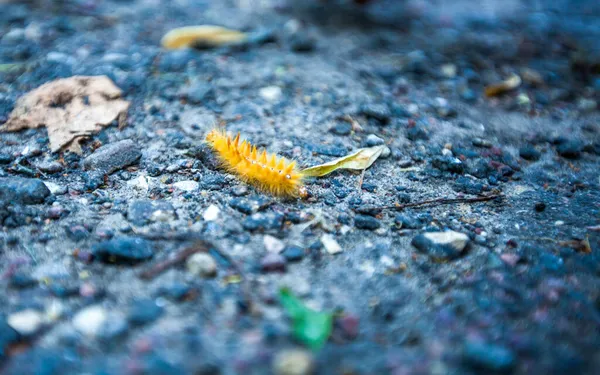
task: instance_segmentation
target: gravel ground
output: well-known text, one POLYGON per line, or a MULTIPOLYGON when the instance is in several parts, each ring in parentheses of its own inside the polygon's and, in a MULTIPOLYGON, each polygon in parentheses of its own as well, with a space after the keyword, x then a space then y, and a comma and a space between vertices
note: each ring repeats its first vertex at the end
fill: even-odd
POLYGON ((293 3, 262 1, 71 1, 0 3, 0 125, 6 121, 18 97, 48 81, 74 75, 108 75, 131 102, 126 127, 108 126, 83 144, 83 155, 50 152, 45 128, 0 134, 0 365, 2 374, 474 374, 596 374, 600 365, 600 181, 599 177, 600 133, 600 7, 594 2, 554 2, 546 7, 487 1, 479 9, 469 2, 446 3, 375 1, 363 6, 344 1, 293 3), (252 142, 311 167, 362 147, 385 143, 390 149, 363 175, 342 170, 307 183, 307 199, 276 199, 261 193, 220 170, 202 139, 216 125, 242 134, 252 142), (337 313, 331 338, 323 348, 311 352, 293 337, 290 321, 277 299, 279 288, 286 286, 313 308, 337 313), (165 51, 159 40, 171 28, 195 24, 217 24, 249 32, 247 43, 213 49, 165 51), (389 206, 442 198, 467 198, 501 195, 490 201, 394 209, 389 206), (146 271, 188 249, 201 247, 210 242, 210 252, 197 254, 155 276, 146 271), (522 85, 502 96, 486 98, 483 89, 514 74, 522 76, 522 85))

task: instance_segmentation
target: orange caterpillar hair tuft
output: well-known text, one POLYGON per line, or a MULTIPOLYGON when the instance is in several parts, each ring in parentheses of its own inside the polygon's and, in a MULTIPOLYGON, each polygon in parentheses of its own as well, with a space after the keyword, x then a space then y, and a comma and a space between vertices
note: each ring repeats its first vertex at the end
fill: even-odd
POLYGON ((245 182, 255 186, 259 189, 277 196, 289 196, 294 197, 299 196, 302 183, 303 175, 296 167, 295 162, 286 159, 273 154, 268 154, 265 150, 258 152, 257 147, 244 140, 240 142, 240 133, 232 138, 223 131, 215 129, 207 134, 206 139, 211 148, 215 151, 219 160, 224 168, 237 176, 245 182))

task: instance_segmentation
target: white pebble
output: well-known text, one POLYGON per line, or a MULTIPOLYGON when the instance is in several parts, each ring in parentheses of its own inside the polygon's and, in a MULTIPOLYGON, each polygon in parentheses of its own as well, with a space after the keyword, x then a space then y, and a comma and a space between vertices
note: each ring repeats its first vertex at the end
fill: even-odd
POLYGON ((332 235, 328 234, 323 234, 320 239, 326 251, 330 254, 336 254, 342 252, 343 250, 336 240, 334 239, 332 235))
POLYGON ((206 253, 197 253, 190 256, 187 261, 186 264, 187 269, 190 274, 201 277, 208 278, 216 276, 217 272, 217 265, 213 257, 206 253))
POLYGON ((191 180, 186 180, 184 181, 180 181, 173 184, 173 187, 180 190, 188 192, 192 192, 198 190, 199 185, 198 182, 191 180))
POLYGON ((133 180, 127 182, 127 185, 132 187, 137 190, 141 192, 146 192, 149 190, 149 186, 148 181, 146 176, 142 175, 139 176, 139 177, 133 180))
POLYGON ((441 152, 443 156, 451 156, 453 155, 452 151, 446 148, 443 148, 441 152))
POLYGON ((308 375, 313 373, 313 359, 311 354, 305 350, 297 349, 287 349, 277 353, 273 361, 273 372, 277 375, 308 375))
POLYGON ((448 245, 458 251, 462 251, 466 246, 469 241, 469 237, 463 233, 452 231, 446 231, 442 232, 428 232, 424 234, 425 237, 434 243, 440 245, 448 245))
POLYGON ((218 206, 217 206, 213 204, 206 208, 206 209, 203 214, 203 219, 206 221, 214 221, 218 218, 220 214, 220 210, 218 206))
POLYGON ((39 311, 31 309, 27 309, 12 314, 8 316, 7 321, 9 325, 19 333, 23 335, 30 335, 36 333, 43 323, 43 316, 39 311))
POLYGON ((263 242, 266 250, 269 252, 278 253, 282 251, 285 247, 285 246, 284 242, 270 235, 265 235, 263 238, 263 242))
POLYGON ((268 86, 260 89, 259 92, 260 96, 264 99, 270 102, 274 102, 278 101, 281 97, 282 95, 282 91, 280 87, 276 86, 268 86))
POLYGON ((107 320, 107 314, 105 309, 98 305, 94 305, 86 308, 78 312, 74 317, 72 322, 75 329, 82 334, 89 336, 96 336, 107 320))
POLYGON ((380 156, 383 160, 384 159, 388 158, 391 154, 391 149, 388 147, 386 145, 382 152, 380 156))
POLYGON ((445 64, 441 66, 440 70, 443 76, 447 78, 455 78, 457 73, 457 66, 453 64, 445 64))
POLYGON ((54 195, 55 195, 58 193, 63 191, 63 186, 57 184, 52 182, 47 181, 43 181, 43 182, 51 193, 54 195))

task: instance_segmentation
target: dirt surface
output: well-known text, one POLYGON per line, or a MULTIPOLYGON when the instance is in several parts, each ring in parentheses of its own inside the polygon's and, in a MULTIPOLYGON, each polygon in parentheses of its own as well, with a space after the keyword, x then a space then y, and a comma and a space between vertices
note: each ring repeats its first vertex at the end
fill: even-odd
POLYGON ((51 152, 45 128, 0 133, 0 360, 3 374, 306 374, 365 374, 595 374, 600 365, 600 134, 600 8, 592 1, 573 5, 553 2, 547 6, 487 1, 476 7, 470 2, 371 1, 362 6, 349 1, 293 3, 262 1, 114 1, 0 2, 0 124, 6 122, 18 98, 45 83, 70 76, 109 76, 130 103, 126 124, 113 123, 82 144, 82 154, 51 152), (306 182, 307 199, 275 199, 223 172, 202 140, 213 127, 221 127, 308 167, 382 142, 390 148, 364 174, 342 171, 306 182), (336 313, 332 335, 325 347, 311 352, 293 337, 290 320, 278 301, 278 290, 286 285, 312 308, 336 313), (198 24, 215 24, 248 32, 247 42, 218 48, 168 51, 160 48, 160 38, 172 28, 198 24), (499 195, 488 201, 394 209, 394 205, 441 198, 472 198, 499 195), (484 89, 513 75, 519 75, 522 84, 497 97, 485 97, 484 89), (149 270, 191 248, 202 252, 207 245, 209 256, 193 256, 158 273, 149 270), (453 247, 427 233, 447 231, 453 247), (331 240, 343 250, 331 255, 331 240))

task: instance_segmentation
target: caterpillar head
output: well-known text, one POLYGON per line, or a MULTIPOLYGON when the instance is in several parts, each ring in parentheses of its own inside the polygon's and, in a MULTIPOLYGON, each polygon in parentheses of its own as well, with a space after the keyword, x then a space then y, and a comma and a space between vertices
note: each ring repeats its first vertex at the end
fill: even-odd
POLYGON ((215 139, 219 136, 219 131, 215 129, 212 129, 206 136, 206 141, 210 143, 214 143, 215 139))

